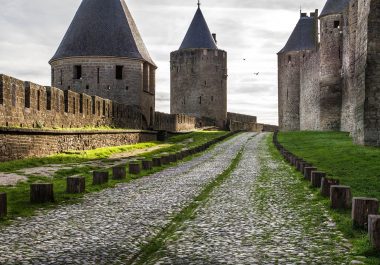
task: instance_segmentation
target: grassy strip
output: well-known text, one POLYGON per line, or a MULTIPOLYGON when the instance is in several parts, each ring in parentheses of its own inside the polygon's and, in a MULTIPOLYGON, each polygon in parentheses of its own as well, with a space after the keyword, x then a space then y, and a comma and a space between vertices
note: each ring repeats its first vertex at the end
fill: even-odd
MULTIPOLYGON (((279 141, 284 147, 298 156, 302 157, 316 166, 318 170, 326 172, 329 176, 340 179, 341 184, 351 186, 354 196, 359 197, 372 197, 380 199, 380 149, 378 148, 359 146, 353 144, 351 139, 347 133, 333 132, 289 132, 289 133, 279 133, 279 141)), ((353 246, 352 251, 354 256, 363 256, 367 257, 367 264, 380 264, 380 253, 377 253, 370 244, 366 231, 353 228, 350 211, 336 211, 330 210, 330 213, 337 225, 338 229, 342 231, 345 237, 349 239, 353 246)), ((329 208, 330 203, 328 199, 324 198, 319 194, 319 190, 314 190, 316 196, 329 208)))
POLYGON ((142 247, 140 252, 133 258, 125 264, 144 264, 154 259, 159 257, 158 251, 164 247, 166 240, 173 236, 178 229, 183 225, 185 221, 195 218, 197 208, 204 203, 209 197, 212 191, 223 183, 237 167, 242 156, 242 149, 233 160, 229 167, 214 180, 206 186, 203 190, 191 203, 175 216, 167 226, 162 229, 160 233, 156 236, 148 243, 142 247))
MULTIPOLYGON (((143 171, 138 175, 132 175, 128 174, 127 178, 123 180, 111 180, 106 184, 97 186, 91 185, 92 181, 92 170, 108 170, 112 177, 111 169, 107 169, 87 166, 81 166, 60 170, 56 172, 53 178, 49 178, 38 176, 32 176, 25 182, 21 182, 12 187, 0 187, 0 192, 6 192, 8 196, 8 216, 4 219, 0 221, 0 225, 8 225, 13 220, 18 217, 25 217, 33 215, 37 210, 44 209, 51 209, 63 204, 76 203, 87 193, 97 192, 107 188, 112 188, 121 183, 126 183, 144 176, 150 175, 176 164, 171 164, 147 171, 143 171), (35 182, 54 183, 55 203, 39 204, 31 204, 29 201, 30 184, 35 182), (86 178, 86 190, 85 194, 67 194, 66 191, 66 176, 81 175, 86 178)), ((216 138, 227 134, 227 132, 197 132, 189 134, 176 136, 172 138, 166 143, 165 147, 138 155, 141 157, 150 158, 163 152, 174 152, 186 147, 190 148, 201 145, 216 138), (183 141, 191 139, 193 140, 186 145, 183 145, 183 141)), ((66 161, 71 161, 76 157, 83 158, 83 161, 95 160, 86 157, 103 157, 107 158, 111 154, 119 152, 132 151, 141 148, 145 148, 151 146, 157 146, 157 143, 146 143, 122 147, 103 148, 86 152, 86 155, 82 154, 76 154, 68 155, 69 159, 66 161)), ((51 158, 41 158, 41 163, 48 164, 51 158)), ((20 161, 19 167, 29 160, 25 161, 20 161)), ((192 159, 194 157, 187 157, 185 161, 192 159)))

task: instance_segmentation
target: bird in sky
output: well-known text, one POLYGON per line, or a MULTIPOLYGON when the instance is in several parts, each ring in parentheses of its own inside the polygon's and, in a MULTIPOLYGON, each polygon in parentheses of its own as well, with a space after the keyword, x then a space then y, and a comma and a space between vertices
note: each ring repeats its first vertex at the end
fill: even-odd
POLYGON ((261 73, 258 72, 256 73, 253 74, 257 76, 261 73))

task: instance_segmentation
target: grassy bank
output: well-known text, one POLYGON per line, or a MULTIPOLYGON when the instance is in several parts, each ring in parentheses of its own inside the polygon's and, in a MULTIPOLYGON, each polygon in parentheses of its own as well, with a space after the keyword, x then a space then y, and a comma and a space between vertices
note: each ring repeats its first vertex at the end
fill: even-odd
MULTIPOLYGON (((318 170, 326 172, 330 177, 337 178, 341 181, 341 184, 351 186, 354 197, 368 197, 380 199, 380 148, 368 147, 354 145, 348 133, 332 132, 289 132, 279 134, 279 141, 285 148, 308 161, 318 168, 318 170)), ((364 256, 368 257, 368 264, 380 264, 380 254, 375 252, 370 245, 366 231, 353 229, 351 220, 350 211, 331 211, 331 213, 337 223, 338 227, 353 244, 353 254, 357 256, 364 256)), ((329 201, 319 196, 317 189, 315 192, 326 205, 329 205, 329 201)))
MULTIPOLYGON (((0 220, 0 225, 8 224, 17 217, 23 217, 33 215, 38 209, 50 209, 62 204, 75 203, 82 198, 84 194, 74 195, 66 193, 66 177, 76 175, 83 175, 86 179, 86 193, 96 192, 106 188, 111 188, 120 183, 125 183, 144 176, 152 174, 174 164, 147 171, 143 171, 138 175, 128 175, 126 179, 122 180, 111 180, 106 184, 99 186, 92 186, 92 171, 102 169, 93 166, 86 166, 76 165, 69 169, 62 169, 56 172, 54 176, 50 178, 39 176, 32 176, 25 182, 21 182, 12 187, 4 187, 0 186, 0 192, 6 192, 8 196, 8 217, 4 220, 0 220), (36 182, 54 183, 55 203, 50 203, 41 205, 37 204, 31 204, 29 201, 29 185, 36 182)), ((185 148, 190 148, 201 145, 216 138, 227 134, 227 132, 195 132, 193 133, 175 136, 171 138, 166 142, 158 142, 142 143, 133 145, 117 147, 103 148, 83 152, 79 153, 63 154, 42 158, 29 159, 2 163, 0 163, 0 171, 13 172, 25 168, 54 164, 59 164, 63 165, 71 163, 78 163, 97 160, 104 161, 109 160, 110 156, 117 153, 122 153, 152 147, 160 147, 153 151, 139 154, 138 157, 150 158, 164 152, 174 152, 185 148)), ((105 168, 110 172, 112 170, 105 168)))

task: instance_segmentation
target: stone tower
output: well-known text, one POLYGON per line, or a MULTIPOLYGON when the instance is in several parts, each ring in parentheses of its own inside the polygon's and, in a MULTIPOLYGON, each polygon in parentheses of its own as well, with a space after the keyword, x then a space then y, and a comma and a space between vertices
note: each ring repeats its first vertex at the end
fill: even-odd
POLYGON ((328 0, 321 13, 320 18, 320 86, 320 130, 341 130, 342 88, 342 84, 343 40, 343 17, 342 12, 348 4, 350 0, 328 0))
POLYGON ((124 0, 83 0, 56 53, 50 61, 52 77, 52 86, 81 93, 106 98, 127 105, 133 106, 140 110, 145 118, 148 126, 152 125, 154 119, 155 101, 155 72, 157 67, 151 58, 146 48, 130 12, 124 0))
POLYGON ((198 8, 188 31, 179 49, 171 53, 171 114, 186 114, 198 117, 207 117, 215 120, 217 125, 222 126, 227 117, 227 52, 217 48, 216 41, 216 35, 211 33, 203 15, 199 5, 198 8))
POLYGON ((301 60, 309 53, 316 51, 318 43, 318 24, 317 11, 308 17, 306 13, 301 13, 301 16, 296 26, 284 48, 278 53, 278 90, 279 126, 281 131, 293 131, 300 130, 300 70, 301 60))

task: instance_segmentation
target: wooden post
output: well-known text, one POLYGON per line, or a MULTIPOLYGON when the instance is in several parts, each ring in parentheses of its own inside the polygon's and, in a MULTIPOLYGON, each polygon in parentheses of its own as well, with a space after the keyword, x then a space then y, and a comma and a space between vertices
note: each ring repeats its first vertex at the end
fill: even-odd
POLYGON ((317 168, 315 167, 305 167, 304 170, 304 178, 307 180, 311 181, 311 175, 313 171, 317 171, 317 168))
POLYGON ((7 194, 5 193, 0 193, 0 219, 4 218, 7 214, 7 194))
POLYGON ((301 174, 304 175, 304 171, 306 167, 312 167, 312 165, 310 163, 306 162, 305 163, 301 163, 300 170, 301 174))
POLYGON ((108 182, 109 178, 109 173, 107 172, 94 171, 93 174, 93 185, 101 185, 108 182))
POLYGON ((354 227, 361 228, 368 228, 368 215, 375 215, 379 213, 379 202, 377 199, 371 198, 363 198, 355 197, 352 201, 352 218, 354 227))
POLYGON ((77 176, 67 177, 67 183, 66 192, 70 194, 76 194, 85 192, 85 178, 83 177, 77 176))
POLYGON ((151 170, 153 166, 153 162, 150 160, 143 160, 142 163, 142 169, 145 170, 151 170))
POLYGON ((162 158, 160 157, 153 157, 153 166, 156 167, 161 167, 162 165, 162 158))
POLYGON ((350 209, 351 207, 352 198, 351 189, 349 186, 333 185, 332 185, 330 189, 330 193, 331 207, 333 209, 350 209))
POLYGON ((117 166, 112 168, 113 174, 113 179, 118 180, 125 179, 127 175, 125 166, 117 166))
POLYGON ((330 189, 332 185, 339 185, 340 183, 340 181, 336 179, 328 179, 330 178, 323 177, 321 183, 321 195, 325 197, 330 197, 330 189))
POLYGON ((380 215, 369 215, 368 218, 368 233, 372 244, 377 251, 380 251, 380 215))
POLYGON ((162 164, 165 165, 169 165, 170 163, 169 155, 164 155, 160 158, 162 158, 162 164))
POLYGON ((54 197, 53 184, 49 183, 36 183, 30 185, 30 202, 33 203, 41 203, 54 202, 54 197))
POLYGON ((141 170, 140 163, 136 162, 130 162, 129 165, 129 173, 132 174, 136 175, 140 174, 141 170))
POLYGON ((312 186, 316 188, 320 188, 321 186, 322 178, 326 177, 326 173, 317 171, 313 171, 311 174, 311 182, 312 186))
POLYGON ((177 158, 176 154, 169 154, 169 159, 170 163, 176 163, 177 162, 177 158))
POLYGON ((178 152, 174 155, 176 155, 177 161, 179 161, 183 159, 183 157, 182 152, 178 152))

